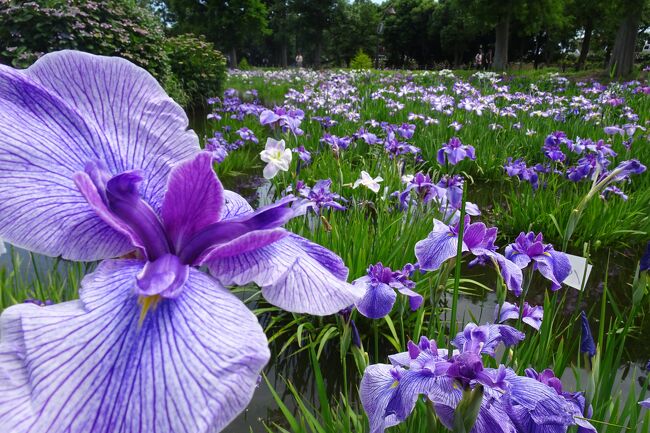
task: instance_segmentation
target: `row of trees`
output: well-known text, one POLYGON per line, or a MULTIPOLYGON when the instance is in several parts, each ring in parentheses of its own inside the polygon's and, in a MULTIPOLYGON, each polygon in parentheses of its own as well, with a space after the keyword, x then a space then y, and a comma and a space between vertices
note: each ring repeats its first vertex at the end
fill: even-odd
POLYGON ((245 56, 253 64, 289 66, 297 53, 302 53, 306 64, 344 66, 360 48, 375 60, 386 59, 389 66, 400 67, 416 66, 429 67, 439 64, 458 66, 471 63, 480 46, 493 53, 493 68, 504 69, 510 60, 546 63, 566 58, 568 53, 581 53, 574 61, 579 68, 585 66, 590 58, 609 66, 618 75, 627 74, 633 66, 635 46, 645 41, 650 5, 650 0, 388 0, 381 4, 366 0, 152 0, 154 9, 161 15, 173 32, 191 32, 203 34, 229 55, 232 65, 245 56))

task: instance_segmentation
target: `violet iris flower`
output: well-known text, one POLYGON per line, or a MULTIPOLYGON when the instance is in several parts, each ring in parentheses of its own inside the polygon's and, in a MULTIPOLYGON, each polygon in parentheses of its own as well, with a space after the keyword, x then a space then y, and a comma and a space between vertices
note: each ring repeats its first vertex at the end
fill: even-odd
POLYGON ((650 409, 650 398, 647 399, 639 402, 639 405, 644 408, 650 409))
POLYGON ((555 251, 552 245, 543 243, 543 237, 541 233, 536 235, 532 232, 525 233, 521 232, 515 242, 507 246, 505 250, 505 257, 516 264, 521 269, 525 269, 532 261, 535 270, 538 270, 544 277, 552 282, 551 290, 557 290, 561 287, 561 283, 571 274, 571 265, 568 256, 562 252, 555 251))
MULTIPOLYGON (((497 228, 488 228, 482 223, 470 223, 470 217, 466 214, 462 244, 462 251, 470 253, 478 257, 486 256, 489 260, 496 264, 507 287, 518 296, 522 289, 522 272, 518 266, 496 251, 495 243, 497 228)), ((421 270, 428 271, 434 271, 440 268, 443 263, 457 255, 458 243, 458 229, 459 223, 449 226, 434 218, 434 228, 427 238, 415 243, 415 253, 421 270)))
POLYGON ((268 302, 291 311, 330 315, 355 302, 361 295, 358 288, 345 282, 348 270, 332 252, 279 227, 295 214, 288 198, 255 212, 239 195, 224 190, 213 170, 211 154, 202 151, 181 107, 172 101, 152 76, 124 59, 65 51, 45 55, 25 71, 0 65, 0 237, 32 252, 79 261, 104 260, 81 283, 79 300, 48 306, 21 304, 6 308, 0 319, 0 422, 4 431, 61 433, 110 432, 219 432, 249 403, 262 369, 270 357, 266 338, 255 316, 225 285, 257 283, 268 302), (200 264, 210 269, 211 276, 197 269, 200 264))
POLYGON ((535 169, 527 166, 524 160, 518 159, 513 161, 512 157, 509 157, 507 163, 503 166, 508 176, 513 177, 517 177, 521 180, 529 182, 534 190, 538 189, 539 185, 539 178, 537 173, 535 169))
POLYGON ((523 313, 520 312, 520 308, 518 305, 508 302, 504 302, 502 306, 497 305, 495 308, 495 321, 502 323, 507 320, 515 320, 519 319, 521 313, 521 321, 539 331, 543 318, 543 307, 539 306, 531 306, 526 302, 524 302, 523 313))
POLYGON ((399 197, 402 208, 406 208, 408 205, 409 198, 411 191, 415 192, 419 200, 424 204, 426 204, 436 198, 441 198, 445 196, 446 190, 432 183, 432 181, 429 175, 418 171, 414 176, 402 180, 407 180, 407 181, 405 190, 399 194, 399 197))
POLYGON ((431 403, 438 418, 448 429, 453 429, 455 411, 463 396, 463 391, 481 385, 485 388, 477 420, 471 432, 476 433, 500 433, 558 431, 565 432, 569 426, 578 423, 574 418, 575 412, 563 395, 559 395, 554 388, 533 378, 517 376, 512 370, 501 365, 498 369, 484 367, 482 353, 494 357, 495 349, 500 343, 510 346, 524 339, 524 334, 506 325, 482 325, 469 324, 453 341, 457 349, 450 355, 446 349, 438 349, 436 342, 423 336, 418 344, 408 341, 408 351, 389 356, 392 365, 380 364, 371 365, 366 368, 360 387, 361 400, 369 419, 371 433, 378 433, 405 420, 412 412, 418 399, 423 396, 431 403))
POLYGON ((543 149, 545 156, 554 161, 562 162, 566 159, 566 155, 561 151, 560 146, 561 144, 565 144, 570 141, 567 138, 565 133, 561 131, 556 131, 546 137, 544 144, 543 149))
POLYGON ((409 278, 415 268, 412 264, 408 264, 400 271, 392 271, 389 267, 384 267, 380 261, 379 263, 369 266, 366 275, 357 279, 352 283, 365 289, 365 293, 363 297, 357 301, 356 306, 360 313, 369 318, 374 319, 378 319, 384 317, 391 311, 396 299, 396 295, 395 290, 408 297, 411 310, 415 311, 419 308, 423 300, 423 296, 412 290, 416 285, 409 278))
POLYGON ((449 141, 440 148, 437 154, 437 160, 439 164, 444 165, 446 159, 451 165, 455 165, 467 158, 474 160, 476 159, 474 146, 469 145, 465 145, 456 137, 452 137, 449 141))

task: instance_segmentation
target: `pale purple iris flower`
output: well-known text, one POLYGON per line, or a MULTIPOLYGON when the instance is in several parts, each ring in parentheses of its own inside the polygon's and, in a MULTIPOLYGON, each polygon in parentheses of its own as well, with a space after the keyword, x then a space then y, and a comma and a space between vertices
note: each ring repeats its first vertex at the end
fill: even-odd
POLYGON ((358 311, 363 315, 372 319, 379 319, 384 317, 391 311, 396 300, 396 290, 409 298, 409 305, 412 311, 417 310, 421 305, 423 301, 423 297, 413 290, 415 283, 409 279, 415 269, 412 264, 405 265, 401 271, 392 271, 390 268, 383 266, 381 262, 374 265, 369 266, 366 275, 357 279, 352 283, 365 289, 365 294, 356 304, 358 311))
MULTIPOLYGON (((497 228, 488 228, 482 223, 470 223, 470 217, 466 214, 462 244, 462 252, 469 252, 477 257, 486 257, 488 261, 496 264, 507 287, 518 296, 522 290, 522 272, 518 266, 496 251, 495 241, 497 232, 497 228)), ((416 243, 415 252, 420 269, 426 271, 434 271, 439 269, 444 263, 457 256, 459 223, 449 226, 441 221, 434 219, 434 228, 427 238, 416 243)))
POLYGON ((639 402, 639 405, 644 408, 650 409, 650 398, 647 399, 639 402))
POLYGON ((453 136, 449 141, 440 148, 437 153, 437 160, 439 164, 444 165, 447 160, 452 166, 467 158, 474 160, 476 159, 474 146, 466 145, 461 142, 459 138, 453 136))
POLYGON ((0 318, 0 423, 5 432, 79 433, 104 431, 219 432, 248 405, 269 355, 266 338, 254 314, 224 286, 257 283, 268 302, 290 311, 322 315, 335 313, 355 302, 364 293, 346 281, 348 271, 341 259, 326 249, 279 227, 295 214, 289 197, 255 212, 242 197, 224 189, 213 171, 211 154, 203 152, 182 108, 172 101, 152 76, 126 60, 71 51, 47 54, 25 71, 0 65, 0 238, 39 254, 79 261, 104 260, 81 281, 79 300, 48 306, 21 304, 7 308, 0 318), (198 265, 210 270, 211 275, 198 270, 198 265))
POLYGON ((255 135, 253 131, 246 127, 239 128, 236 132, 240 137, 243 141, 248 141, 252 142, 256 144, 260 142, 259 141, 258 139, 255 135))
POLYGON ((227 149, 228 143, 220 132, 215 132, 214 136, 206 140, 205 150, 211 152, 212 158, 216 163, 221 164, 225 160, 228 155, 228 151, 227 149))
POLYGON ((346 207, 342 205, 339 201, 346 201, 338 194, 331 191, 332 179, 324 179, 316 182, 312 188, 301 183, 296 186, 297 191, 305 200, 302 205, 314 210, 318 215, 322 214, 323 209, 329 208, 341 211, 346 210, 346 207))
POLYGON ((309 164, 311 161, 311 153, 302 145, 300 145, 292 150, 293 152, 298 154, 300 160, 306 164, 309 164))
POLYGON ((539 271, 545 278, 551 281, 552 285, 551 290, 557 290, 561 287, 561 283, 568 277, 571 272, 571 265, 568 256, 562 252, 555 251, 552 245, 543 243, 543 237, 541 233, 536 235, 532 232, 524 233, 523 231, 517 238, 515 242, 507 246, 505 250, 505 257, 516 264, 521 269, 525 269, 532 261, 534 269, 539 271))
POLYGON ((303 135, 304 131, 300 127, 301 123, 304 118, 304 112, 299 109, 294 109, 282 107, 276 107, 272 110, 264 110, 259 115, 260 124, 272 126, 272 127, 279 126, 283 132, 291 132, 297 136, 303 135))
POLYGON ((341 137, 327 133, 325 133, 322 137, 320 141, 327 144, 331 147, 333 151, 337 152, 342 149, 345 150, 349 147, 352 142, 352 138, 347 136, 341 137))
POLYGON ((515 345, 524 338, 524 334, 506 325, 482 325, 470 324, 452 340, 456 348, 451 355, 444 349, 438 349, 436 342, 423 336, 418 345, 409 340, 407 351, 389 356, 390 364, 376 364, 366 367, 360 386, 361 401, 369 419, 370 433, 382 433, 388 428, 404 421, 412 412, 418 399, 425 397, 442 423, 449 429, 453 429, 455 411, 463 396, 463 391, 473 389, 480 384, 485 388, 476 423, 471 431, 475 433, 497 433, 558 431, 566 431, 568 426, 578 424, 574 407, 567 403, 566 397, 557 393, 555 388, 534 378, 516 375, 514 371, 502 365, 495 369, 484 366, 482 355, 494 356, 496 347, 502 343, 507 346, 515 345))
POLYGON ((539 306, 531 306, 526 302, 524 301, 523 312, 520 312, 520 308, 518 305, 505 301, 502 306, 497 305, 495 308, 495 321, 502 323, 507 320, 518 320, 521 314, 521 321, 539 331, 543 318, 543 307, 539 306))

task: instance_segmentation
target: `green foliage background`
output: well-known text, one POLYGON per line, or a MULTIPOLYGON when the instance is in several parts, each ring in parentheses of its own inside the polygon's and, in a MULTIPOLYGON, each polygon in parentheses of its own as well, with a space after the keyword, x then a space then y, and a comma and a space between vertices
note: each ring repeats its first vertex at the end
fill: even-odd
POLYGON ((0 62, 25 69, 45 53, 65 49, 74 49, 101 55, 122 57, 148 70, 177 101, 185 105, 199 101, 207 94, 216 94, 221 89, 225 76, 225 59, 205 38, 183 35, 167 39, 162 21, 151 11, 134 0, 43 0, 31 2, 16 0, 5 0, 0 3, 0 62))

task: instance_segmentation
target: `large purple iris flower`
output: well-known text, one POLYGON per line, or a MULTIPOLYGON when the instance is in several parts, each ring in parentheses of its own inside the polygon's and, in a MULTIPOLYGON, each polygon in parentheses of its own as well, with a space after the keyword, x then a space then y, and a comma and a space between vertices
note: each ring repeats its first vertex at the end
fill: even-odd
POLYGON ((518 376, 510 369, 502 365, 497 369, 484 367, 482 354, 494 356, 494 350, 500 342, 508 346, 516 344, 525 337, 522 333, 506 325, 482 325, 469 324, 452 342, 457 349, 450 355, 446 349, 438 349, 435 341, 422 337, 418 345, 409 341, 407 351, 389 357, 392 365, 377 364, 366 367, 360 388, 361 400, 369 419, 371 433, 378 433, 405 420, 413 410, 418 399, 423 396, 431 403, 437 416, 446 427, 453 429, 455 411, 463 396, 463 391, 482 385, 484 389, 483 399, 472 433, 566 432, 569 425, 578 424, 574 407, 551 386, 535 378, 518 376))
POLYGON ((291 311, 331 315, 356 301, 362 293, 346 281, 347 269, 335 254, 279 227, 296 213, 289 206, 291 197, 255 212, 239 195, 224 190, 212 168, 212 155, 200 150, 196 133, 187 130, 188 118, 147 72, 123 59, 66 51, 46 55, 25 71, 0 65, 0 236, 15 245, 42 254, 80 261, 105 260, 82 280, 79 300, 48 306, 21 304, 6 309, 0 317, 0 421, 3 431, 63 433, 102 432, 218 432, 248 405, 261 371, 270 356, 265 336, 255 316, 223 285, 257 283, 269 302, 291 311), (200 264, 210 269, 212 277, 196 268, 200 264))
MULTIPOLYGON (((470 217, 466 215, 462 243, 462 252, 469 252, 477 257, 485 257, 497 264, 506 285, 511 290, 519 296, 522 289, 522 272, 518 266, 496 251, 495 241, 497 232, 497 228, 488 228, 482 223, 470 223, 470 217)), ((427 238, 416 243, 415 252, 420 268, 426 271, 434 271, 440 268, 444 262, 456 256, 458 247, 458 231, 459 223, 449 226, 434 218, 434 228, 427 238)))
POLYGON ((519 268, 524 269, 532 262, 534 263, 534 269, 538 270, 544 277, 552 282, 551 290, 557 290, 561 287, 561 283, 571 274, 571 265, 568 256, 562 252, 555 251, 551 244, 544 244, 542 234, 540 233, 536 235, 532 232, 522 233, 517 237, 515 243, 508 245, 505 250, 505 257, 515 263, 519 268))

